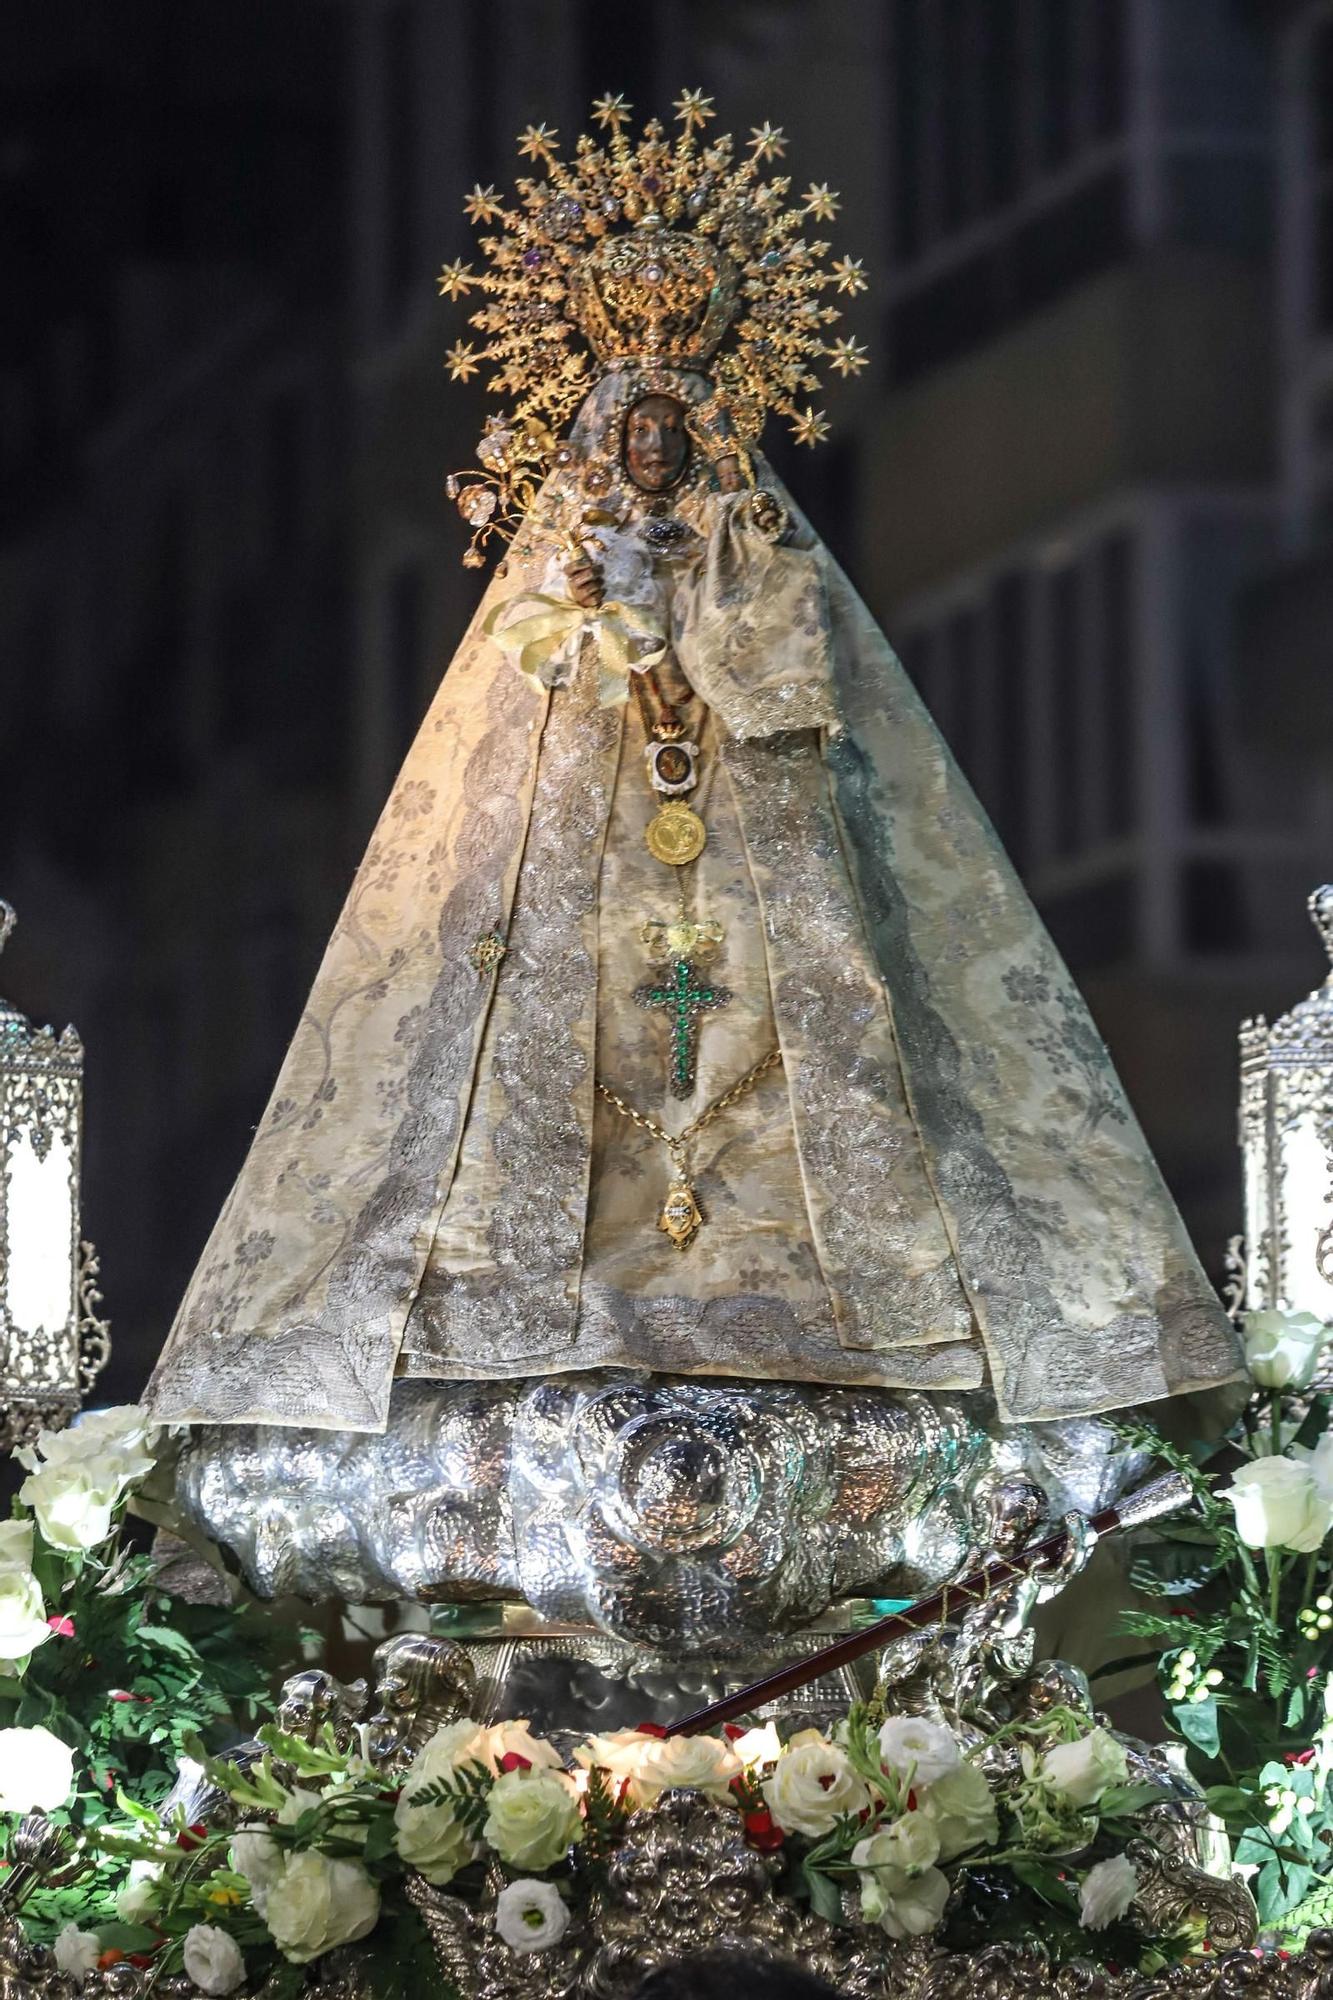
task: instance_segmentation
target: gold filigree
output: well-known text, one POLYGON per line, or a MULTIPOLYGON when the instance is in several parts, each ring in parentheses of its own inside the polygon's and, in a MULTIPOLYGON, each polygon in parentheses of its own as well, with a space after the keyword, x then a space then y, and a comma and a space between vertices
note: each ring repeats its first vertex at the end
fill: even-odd
MULTIPOLYGON (((814 368, 825 360, 844 376, 864 366, 864 348, 828 335, 840 312, 825 300, 830 288, 852 295, 867 287, 859 259, 829 263, 830 246, 804 232, 836 216, 839 196, 825 183, 812 183, 803 196, 792 196, 789 177, 766 172, 787 150, 782 130, 766 122, 739 146, 730 135, 703 138, 714 105, 700 90, 687 90, 675 100, 676 136, 654 118, 634 145, 627 134, 630 107, 621 96, 605 95, 592 108, 601 137, 583 134, 569 159, 559 153, 555 129, 531 124, 519 138, 519 151, 538 172, 518 180, 511 201, 478 184, 463 203, 469 219, 483 229, 479 269, 457 258, 440 273, 440 290, 455 300, 478 290, 484 297, 470 317, 482 344, 456 342, 447 363, 458 380, 486 365, 490 390, 510 402, 499 428, 512 435, 533 424, 555 432, 571 418, 591 383, 581 337, 603 368, 628 360, 699 369, 712 375, 731 449, 744 458, 771 410, 786 417, 799 441, 816 444, 828 433, 823 414, 798 401, 819 387, 814 368)), ((481 538, 513 532, 507 494, 481 538)))

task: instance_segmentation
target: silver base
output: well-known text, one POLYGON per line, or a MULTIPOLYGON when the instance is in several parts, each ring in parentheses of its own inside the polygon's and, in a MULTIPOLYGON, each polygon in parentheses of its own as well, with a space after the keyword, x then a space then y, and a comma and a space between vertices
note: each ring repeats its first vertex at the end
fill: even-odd
POLYGON ((258 1427, 204 1428, 194 1434, 179 1463, 178 1497, 195 1526, 233 1551, 256 1593, 361 1602, 411 1599, 428 1604, 529 1604, 548 1624, 607 1633, 650 1655, 747 1657, 773 1634, 801 1631, 847 1598, 911 1598, 944 1581, 976 1554, 1044 1519, 1106 1505, 1125 1483, 1133 1464, 1106 1425, 1093 1422, 1002 1428, 973 1399, 722 1379, 682 1379, 602 1371, 545 1382, 398 1384, 385 1436, 258 1427))

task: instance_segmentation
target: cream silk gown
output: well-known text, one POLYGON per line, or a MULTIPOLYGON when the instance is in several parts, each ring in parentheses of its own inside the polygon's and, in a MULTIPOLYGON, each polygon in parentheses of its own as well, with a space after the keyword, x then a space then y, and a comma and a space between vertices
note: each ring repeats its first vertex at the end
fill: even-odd
MULTIPOLYGON (((589 1369, 985 1393, 1006 1422, 1082 1416, 1238 1381, 1238 1350, 1080 998, 977 803, 868 611, 805 523, 774 546, 698 466, 664 517, 623 491, 606 499, 608 595, 670 635, 667 669, 689 683, 707 846, 678 883, 644 843, 658 801, 645 778, 645 722, 593 614, 524 674, 514 638, 526 597, 555 588, 552 550, 526 531, 486 594, 405 763, 348 898, 246 1163, 204 1253, 148 1391, 156 1414, 173 1420, 383 1431, 395 1377, 542 1378, 589 1369), (634 998, 654 978, 642 927, 677 915, 682 892, 690 917, 722 926, 724 945, 702 974, 731 997, 697 1020, 697 1078, 684 1100, 667 1089, 670 1018, 634 998), (672 1170, 662 1139, 621 1114, 596 1085, 676 1134, 773 1049, 782 1060, 688 1143, 689 1166, 705 1223, 684 1251, 656 1225, 672 1170), (478 971, 476 947, 489 936, 505 947, 497 969, 478 971)), ((573 444, 610 436, 641 384, 613 370, 588 398, 573 444)), ((682 399, 706 393, 703 377, 679 374, 682 399)))

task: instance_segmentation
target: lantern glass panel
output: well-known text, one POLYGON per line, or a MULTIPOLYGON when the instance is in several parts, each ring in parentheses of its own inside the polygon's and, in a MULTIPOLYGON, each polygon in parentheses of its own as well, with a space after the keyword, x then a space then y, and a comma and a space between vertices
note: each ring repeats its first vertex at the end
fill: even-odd
POLYGON ((75 1247, 74 1162, 71 1146, 63 1134, 55 1133, 40 1157, 30 1134, 24 1130, 10 1146, 7 1173, 8 1263, 6 1303, 11 1324, 18 1336, 44 1335, 54 1343, 72 1327, 77 1311, 75 1247))

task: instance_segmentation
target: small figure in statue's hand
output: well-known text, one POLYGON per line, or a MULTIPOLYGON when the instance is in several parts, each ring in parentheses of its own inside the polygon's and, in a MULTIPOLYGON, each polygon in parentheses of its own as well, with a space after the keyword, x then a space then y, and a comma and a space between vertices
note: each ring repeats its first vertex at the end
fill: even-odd
POLYGON ((605 586, 602 568, 586 555, 570 563, 565 572, 565 577, 572 601, 583 609, 596 611, 602 603, 605 595, 605 586))

